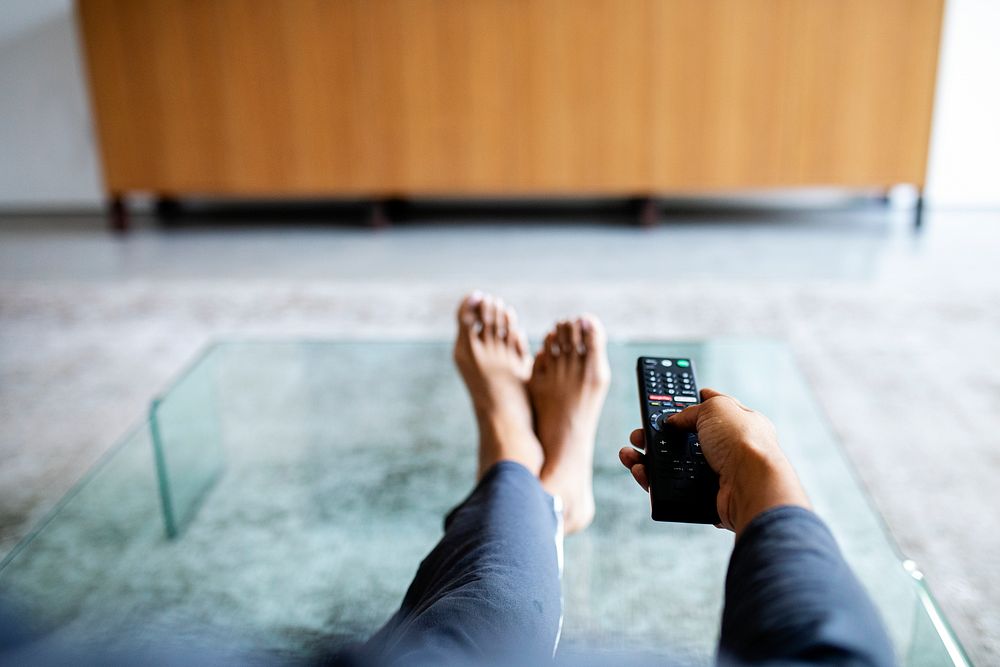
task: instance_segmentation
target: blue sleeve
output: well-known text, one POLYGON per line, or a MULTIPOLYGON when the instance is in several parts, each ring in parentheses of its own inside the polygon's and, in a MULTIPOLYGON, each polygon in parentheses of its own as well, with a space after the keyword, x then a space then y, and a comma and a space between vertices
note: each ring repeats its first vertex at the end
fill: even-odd
POLYGON ((895 664, 893 650, 879 615, 868 596, 844 560, 830 531, 815 514, 803 508, 789 506, 776 508, 763 513, 750 522, 736 543, 727 575, 719 654, 719 664, 728 666, 752 664, 813 665, 819 664, 888 666, 895 664))

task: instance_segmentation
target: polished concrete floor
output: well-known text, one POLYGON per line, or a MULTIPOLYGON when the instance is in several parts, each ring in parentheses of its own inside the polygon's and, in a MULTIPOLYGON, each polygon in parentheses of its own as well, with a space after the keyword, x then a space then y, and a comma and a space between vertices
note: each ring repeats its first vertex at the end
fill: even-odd
POLYGON ((387 230, 364 230, 353 217, 342 226, 296 212, 183 218, 165 227, 146 220, 124 238, 107 234, 98 216, 5 216, 0 221, 0 554, 9 550, 143 411, 148 401, 206 341, 221 337, 442 338, 450 336, 453 303, 473 286, 497 291, 518 307, 530 333, 538 335, 556 318, 587 309, 603 317, 612 337, 690 339, 726 335, 762 335, 787 340, 902 552, 917 561, 974 659, 982 665, 1000 662, 1000 496, 995 484, 1000 468, 1000 211, 928 211, 922 231, 914 232, 910 212, 863 205, 834 210, 686 210, 670 214, 654 230, 629 227, 614 215, 582 209, 557 219, 521 211, 477 216, 428 214, 387 230))

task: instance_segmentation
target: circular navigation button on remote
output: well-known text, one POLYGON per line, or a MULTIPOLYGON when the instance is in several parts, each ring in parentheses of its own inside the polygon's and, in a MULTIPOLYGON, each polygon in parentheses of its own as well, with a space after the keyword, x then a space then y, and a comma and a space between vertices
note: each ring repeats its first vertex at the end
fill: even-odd
POLYGON ((651 414, 649 419, 651 427, 655 430, 660 430, 660 420, 662 416, 661 412, 656 412, 651 414))

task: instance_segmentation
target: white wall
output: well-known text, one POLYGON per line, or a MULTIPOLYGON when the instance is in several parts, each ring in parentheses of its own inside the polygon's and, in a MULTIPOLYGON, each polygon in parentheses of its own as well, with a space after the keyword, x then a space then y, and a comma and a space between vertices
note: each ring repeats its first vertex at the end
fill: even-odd
POLYGON ((71 0, 1 0, 0 5, 0 207, 22 209, 97 207, 103 202, 100 175, 71 0))
POLYGON ((947 0, 940 62, 939 67, 927 189, 928 200, 937 206, 1000 207, 1000 3, 995 0, 947 0))
MULTIPOLYGON (((1 0, 0 5, 0 208, 40 208, 95 207, 102 202, 100 177, 71 0, 1 0)), ((934 206, 1000 206, 1000 3, 996 0, 947 0, 928 182, 928 199, 934 206)))

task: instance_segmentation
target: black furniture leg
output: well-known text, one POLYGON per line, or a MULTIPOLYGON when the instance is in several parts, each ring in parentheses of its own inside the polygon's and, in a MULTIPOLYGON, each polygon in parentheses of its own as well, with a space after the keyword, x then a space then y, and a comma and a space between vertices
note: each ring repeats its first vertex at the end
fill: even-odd
POLYGON ((110 231, 121 234, 128 232, 130 225, 130 216, 123 196, 119 194, 114 194, 109 198, 107 217, 110 231))
POLYGON ((918 192, 913 211, 914 219, 914 228, 918 230, 922 229, 924 221, 924 207, 925 197, 922 189, 917 191, 918 192))
POLYGON ((386 199, 376 199, 371 202, 369 213, 369 226, 373 229, 383 229, 388 228, 391 224, 391 220, 389 216, 389 201, 386 199))
POLYGON ((636 224, 642 228, 651 228, 655 226, 659 218, 659 209, 655 201, 652 197, 645 196, 636 198, 631 201, 633 210, 636 216, 636 224))

